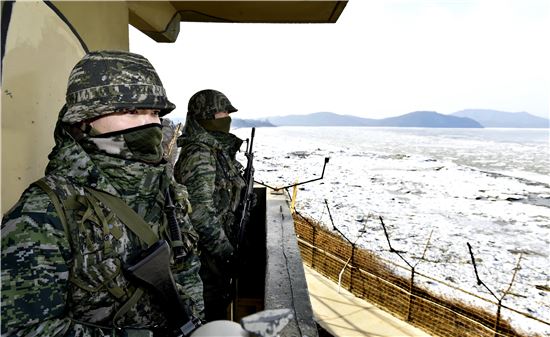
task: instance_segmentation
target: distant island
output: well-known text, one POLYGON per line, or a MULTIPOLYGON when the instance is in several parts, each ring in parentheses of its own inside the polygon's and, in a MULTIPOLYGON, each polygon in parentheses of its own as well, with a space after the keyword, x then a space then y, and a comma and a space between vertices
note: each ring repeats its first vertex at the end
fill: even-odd
MULTIPOLYGON (((532 115, 525 112, 516 113, 485 109, 466 109, 447 115, 431 111, 416 111, 399 116, 381 119, 372 119, 349 115, 345 115, 328 112, 320 112, 303 115, 274 116, 262 119, 246 119, 232 118, 232 128, 291 126, 356 126, 379 127, 413 127, 436 128, 550 128, 550 120, 532 115)), ((183 123, 184 119, 173 119, 183 123)))
POLYGON ((234 118, 232 117, 231 127, 235 128, 239 128, 260 127, 276 127, 272 123, 267 120, 245 119, 234 118))

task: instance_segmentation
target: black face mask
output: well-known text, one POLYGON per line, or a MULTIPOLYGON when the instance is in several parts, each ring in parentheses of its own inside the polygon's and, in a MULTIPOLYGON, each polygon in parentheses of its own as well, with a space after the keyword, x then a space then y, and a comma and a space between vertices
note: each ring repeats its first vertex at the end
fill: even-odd
POLYGON ((227 133, 230 131, 231 122, 231 118, 232 117, 228 116, 222 118, 210 120, 199 120, 198 123, 204 128, 209 131, 217 131, 227 133))
POLYGON ((161 161, 163 153, 162 142, 162 124, 153 123, 137 127, 108 133, 86 137, 80 142, 88 152, 98 151, 126 159, 140 161, 148 163, 157 163, 161 161))

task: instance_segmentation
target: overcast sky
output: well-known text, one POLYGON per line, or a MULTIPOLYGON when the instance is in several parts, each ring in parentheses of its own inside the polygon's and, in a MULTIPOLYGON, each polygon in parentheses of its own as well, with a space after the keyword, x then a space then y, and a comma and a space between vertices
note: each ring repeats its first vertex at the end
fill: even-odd
POLYGON ((184 118, 189 98, 198 90, 210 88, 224 92, 239 110, 235 117, 252 118, 326 111, 372 118, 383 118, 420 110, 429 110, 447 114, 466 108, 494 109, 511 112, 524 111, 550 119, 550 1, 546 0, 423 0, 350 0, 336 24, 266 24, 182 23, 177 41, 173 44, 158 44, 131 26, 130 33, 130 50, 146 56, 156 68, 166 88, 169 98, 178 106, 173 116, 184 118))

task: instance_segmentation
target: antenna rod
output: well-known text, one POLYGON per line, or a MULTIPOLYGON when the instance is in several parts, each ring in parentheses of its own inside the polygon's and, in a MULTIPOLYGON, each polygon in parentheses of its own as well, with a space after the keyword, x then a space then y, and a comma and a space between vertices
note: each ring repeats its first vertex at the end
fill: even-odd
POLYGON ((287 189, 287 188, 296 186, 316 181, 320 180, 324 178, 325 169, 327 164, 328 163, 330 158, 329 157, 325 157, 324 159, 324 163, 322 171, 321 177, 298 183, 296 183, 281 187, 273 187, 269 185, 262 182, 256 181, 254 182, 256 183, 263 186, 270 188, 276 191, 278 191, 282 189, 287 189))

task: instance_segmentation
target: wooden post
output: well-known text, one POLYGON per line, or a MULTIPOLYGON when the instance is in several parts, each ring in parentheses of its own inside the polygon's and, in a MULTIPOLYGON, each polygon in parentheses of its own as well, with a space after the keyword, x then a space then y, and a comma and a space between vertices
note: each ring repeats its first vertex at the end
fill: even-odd
POLYGON ((411 272, 411 276, 409 288, 409 299, 407 317, 406 321, 410 321, 411 317, 412 306, 412 302, 414 287, 415 268, 413 267, 412 266, 411 272))
POLYGON ((350 261, 350 276, 349 291, 352 292, 353 288, 353 271, 355 267, 354 262, 354 256, 355 248, 355 244, 352 244, 352 249, 350 261))
MULTIPOLYGON (((294 185, 293 188, 292 197, 291 201, 290 210, 291 214, 294 214, 295 210, 295 206, 297 194, 297 185, 294 185)), ((295 181, 295 184, 299 183, 298 182, 297 178, 295 181)))
POLYGON ((315 240, 316 232, 316 228, 313 224, 309 224, 312 226, 312 257, 311 266, 313 270, 315 266, 315 255, 316 247, 315 240))
POLYGON ((494 330, 494 337, 498 337, 499 336, 498 332, 500 323, 501 305, 501 303, 502 299, 498 301, 498 306, 497 310, 495 323, 494 330))

